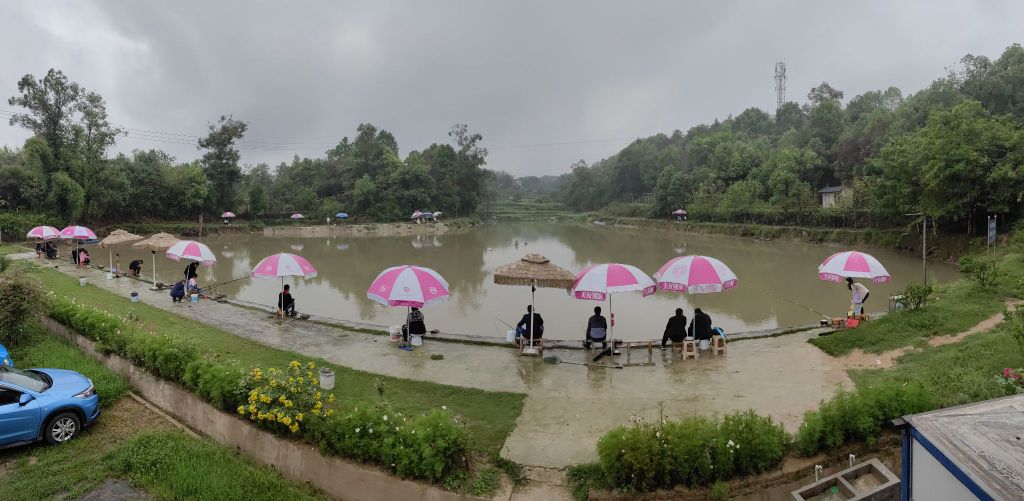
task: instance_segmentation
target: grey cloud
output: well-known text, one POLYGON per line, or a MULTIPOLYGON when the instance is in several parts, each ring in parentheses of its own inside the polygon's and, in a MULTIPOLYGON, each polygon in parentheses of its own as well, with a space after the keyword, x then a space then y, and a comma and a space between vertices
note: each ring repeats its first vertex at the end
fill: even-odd
MULTIPOLYGON (((40 75, 53 66, 107 99, 112 120, 127 127, 187 135, 202 135, 207 123, 226 113, 251 123, 245 163, 288 161, 293 155, 316 156, 364 121, 393 131, 404 153, 445 139, 450 124, 466 121, 492 149, 488 166, 520 174, 561 173, 576 159, 595 161, 618 150, 633 137, 686 128, 756 106, 769 110, 774 106, 772 67, 780 57, 789 64, 789 98, 802 101, 808 89, 825 79, 850 96, 895 84, 906 92, 922 88, 968 52, 996 57, 1005 46, 1017 41, 1024 5, 1018 2, 667 2, 547 1, 489 2, 465 1, 393 2, 47 2, 13 1, 0 4, 7 29, 0 31, 0 44, 18 49, 0 51, 0 89, 13 96, 17 79, 25 73, 40 75)), ((151 136, 179 140, 168 142, 121 138, 117 150, 159 147, 186 161, 199 155, 186 136, 151 136)), ((26 133, 4 126, 0 128, 0 144, 20 145, 26 133)))

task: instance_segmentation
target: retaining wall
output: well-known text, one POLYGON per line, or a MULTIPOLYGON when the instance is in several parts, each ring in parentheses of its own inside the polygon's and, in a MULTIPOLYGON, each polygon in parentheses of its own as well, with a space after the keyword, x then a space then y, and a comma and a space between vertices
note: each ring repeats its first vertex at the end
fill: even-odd
POLYGON ((363 501, 400 500, 456 501, 478 499, 445 491, 430 485, 397 478, 381 470, 334 457, 324 456, 313 445, 286 440, 260 428, 234 415, 223 412, 175 384, 154 376, 115 354, 106 355, 96 350, 95 343, 48 317, 44 317, 41 322, 52 332, 64 338, 84 352, 126 379, 138 394, 165 412, 173 416, 188 426, 222 444, 234 447, 256 462, 271 466, 292 480, 313 485, 328 495, 338 499, 363 501))

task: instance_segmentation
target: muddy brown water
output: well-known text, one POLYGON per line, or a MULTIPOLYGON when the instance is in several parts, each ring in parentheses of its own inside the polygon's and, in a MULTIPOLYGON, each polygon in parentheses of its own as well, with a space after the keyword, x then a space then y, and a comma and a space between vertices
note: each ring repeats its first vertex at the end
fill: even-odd
MULTIPOLYGON (((482 226, 466 232, 434 236, 298 238, 249 234, 202 237, 218 256, 217 265, 201 269, 200 282, 207 285, 246 276, 262 257, 279 252, 292 252, 307 258, 320 272, 314 279, 289 279, 300 312, 383 325, 401 324, 406 310, 384 307, 367 299, 366 290, 379 271, 397 264, 418 264, 436 269, 451 285, 451 300, 425 308, 428 328, 451 332, 504 337, 508 328, 502 321, 515 325, 530 300, 530 288, 494 285, 492 270, 533 251, 574 272, 591 263, 618 262, 632 264, 651 274, 675 255, 698 254, 716 257, 732 268, 739 278, 738 288, 724 293, 691 295, 663 291, 643 299, 639 293, 616 294, 612 299, 616 321, 615 336, 626 339, 647 339, 661 336, 667 318, 680 306, 690 318, 695 307, 701 307, 728 333, 810 324, 822 317, 809 309, 836 316, 844 315, 850 303, 845 285, 819 281, 816 271, 819 263, 842 247, 785 241, 767 242, 729 236, 684 234, 635 229, 541 223, 482 226)), ((594 306, 602 306, 607 317, 608 303, 578 300, 561 290, 537 289, 537 310, 545 320, 545 337, 552 339, 582 339, 586 321, 594 306)), ((920 258, 888 249, 860 248, 880 259, 894 278, 890 285, 867 284, 872 291, 868 311, 886 310, 887 297, 910 280, 920 281, 922 274, 920 258)), ((228 296, 268 306, 275 303, 281 282, 271 279, 243 279, 218 288, 228 296)), ((157 253, 157 276, 166 283, 181 276, 186 263, 172 261, 157 253)), ((132 259, 144 258, 143 275, 151 275, 151 254, 123 247, 114 249, 124 269, 132 259)), ((929 262, 929 280, 948 281, 958 276, 953 265, 929 262)), ((92 259, 98 263, 107 263, 107 250, 91 247, 92 259)))

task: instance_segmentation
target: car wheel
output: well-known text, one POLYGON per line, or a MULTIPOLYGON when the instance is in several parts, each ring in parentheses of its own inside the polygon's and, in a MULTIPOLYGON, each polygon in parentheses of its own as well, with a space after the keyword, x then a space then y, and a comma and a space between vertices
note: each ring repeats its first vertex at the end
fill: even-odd
POLYGON ((44 430, 44 438, 51 444, 58 444, 67 442, 77 436, 81 428, 81 422, 78 416, 72 412, 64 412, 54 416, 48 421, 44 430))

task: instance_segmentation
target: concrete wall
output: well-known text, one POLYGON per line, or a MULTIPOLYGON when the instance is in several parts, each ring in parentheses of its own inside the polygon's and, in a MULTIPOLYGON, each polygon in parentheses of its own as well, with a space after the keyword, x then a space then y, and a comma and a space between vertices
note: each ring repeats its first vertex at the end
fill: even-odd
POLYGON ((222 444, 234 447, 254 461, 273 467, 292 480, 313 485, 328 495, 338 499, 375 501, 380 500, 408 500, 451 501, 477 499, 448 492, 430 485, 399 479, 378 469, 323 455, 313 445, 282 439, 236 416, 221 411, 179 386, 154 376, 116 355, 105 355, 97 351, 93 342, 49 318, 43 317, 43 324, 127 380, 142 397, 195 430, 222 444))

